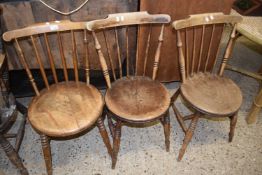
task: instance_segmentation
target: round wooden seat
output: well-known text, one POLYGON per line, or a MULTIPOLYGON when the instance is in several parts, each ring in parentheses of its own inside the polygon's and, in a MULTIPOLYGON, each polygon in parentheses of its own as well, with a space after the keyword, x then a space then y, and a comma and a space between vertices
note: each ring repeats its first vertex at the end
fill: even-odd
POLYGON ((191 77, 186 79, 186 80, 181 86, 181 94, 185 99, 188 102, 194 107, 202 112, 207 114, 211 114, 223 116, 230 115, 236 112, 240 108, 242 101, 242 95, 241 91, 237 85, 231 80, 227 78, 207 73, 198 73, 191 77))
POLYGON ((170 98, 167 89, 160 83, 151 79, 146 77, 135 76, 133 77, 126 77, 118 80, 113 83, 111 88, 106 92, 105 99, 106 104, 110 111, 116 115, 124 120, 131 121, 140 122, 145 121, 149 121, 161 116, 168 110, 170 103, 170 98))
POLYGON ((40 96, 35 97, 32 101, 30 105, 28 110, 28 114, 29 120, 33 127, 42 133, 46 135, 55 137, 62 136, 67 136, 78 133, 89 127, 96 122, 97 118, 101 115, 103 108, 104 102, 101 94, 96 88, 91 85, 87 85, 81 82, 78 83, 74 82, 65 82, 52 85, 49 90, 45 89, 41 91, 40 96))

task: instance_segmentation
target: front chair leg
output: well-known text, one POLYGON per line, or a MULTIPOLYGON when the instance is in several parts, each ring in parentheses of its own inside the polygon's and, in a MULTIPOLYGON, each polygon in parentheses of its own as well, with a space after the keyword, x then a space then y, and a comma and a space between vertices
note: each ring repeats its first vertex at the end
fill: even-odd
POLYGON ((46 166, 47 173, 48 175, 52 175, 52 159, 51 154, 50 141, 48 137, 46 135, 42 134, 40 136, 42 148, 45 162, 46 166))
POLYGON ((116 164, 117 160, 117 156, 119 151, 120 144, 121 134, 121 130, 122 122, 119 120, 117 120, 115 131, 114 135, 113 144, 113 152, 112 169, 115 169, 116 164))
POLYGON ((28 175, 28 172, 24 166, 18 154, 9 142, 4 136, 0 134, 0 144, 4 150, 6 154, 10 160, 19 170, 21 174, 22 175, 28 175))
POLYGON ((162 118, 161 122, 163 125, 164 129, 165 141, 166 151, 169 152, 170 148, 170 118, 169 111, 167 111, 166 115, 162 118))
POLYGON ((199 114, 197 113, 194 118, 193 118, 187 131, 186 132, 182 147, 181 148, 179 153, 178 160, 179 162, 182 159, 186 149, 188 145, 191 140, 194 133, 194 131, 196 127, 199 117, 199 114))
POLYGON ((229 138, 229 142, 232 142, 234 135, 235 128, 237 121, 237 114, 236 114, 230 117, 230 127, 229 138))
POLYGON ((112 149, 108 135, 107 131, 106 131, 104 123, 102 119, 100 118, 98 118, 97 123, 97 125, 99 129, 99 131, 104 143, 106 146, 108 153, 112 159, 112 153, 113 155, 112 149))

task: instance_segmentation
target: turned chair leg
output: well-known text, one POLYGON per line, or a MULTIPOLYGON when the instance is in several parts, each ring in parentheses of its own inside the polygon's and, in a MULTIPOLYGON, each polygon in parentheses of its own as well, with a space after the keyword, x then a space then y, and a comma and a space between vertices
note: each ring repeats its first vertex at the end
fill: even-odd
POLYGON ((170 148, 170 117, 169 112, 168 110, 166 114, 161 120, 161 122, 164 128, 165 141, 166 151, 169 152, 170 148))
POLYGON ((116 164, 117 160, 117 156, 119 151, 120 146, 121 132, 121 125, 122 125, 121 121, 117 120, 115 131, 113 141, 113 152, 112 165, 112 169, 115 169, 116 164))
POLYGON ((27 170, 24 166, 18 154, 9 142, 4 136, 0 134, 0 144, 4 150, 6 154, 10 160, 19 170, 22 175, 28 175, 28 171, 27 170))
POLYGON ((199 117, 199 116, 198 112, 192 120, 189 127, 186 132, 185 135, 185 136, 182 147, 181 148, 179 153, 178 160, 179 162, 183 157, 183 156, 188 145, 191 140, 194 133, 194 131, 196 127, 199 117))
POLYGON ((100 118, 98 118, 97 123, 97 125, 99 129, 100 134, 107 149, 108 153, 112 159, 113 152, 112 149, 108 135, 108 134, 105 127, 103 120, 100 118))
POLYGON ((237 121, 237 114, 236 114, 230 117, 230 127, 229 138, 229 142, 232 142, 234 135, 234 133, 237 121))
POLYGON ((52 175, 52 160, 51 153, 50 142, 49 138, 45 135, 41 134, 40 136, 42 148, 44 158, 46 166, 47 173, 48 175, 52 175))

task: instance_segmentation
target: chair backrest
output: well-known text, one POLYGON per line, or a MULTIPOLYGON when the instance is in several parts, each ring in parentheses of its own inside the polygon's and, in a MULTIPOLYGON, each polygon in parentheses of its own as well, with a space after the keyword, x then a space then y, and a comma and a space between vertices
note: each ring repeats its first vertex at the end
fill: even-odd
MULTIPOLYGON (((127 76, 131 75, 130 64, 130 51, 131 51, 129 42, 134 40, 134 38, 130 38, 129 28, 134 27, 138 27, 137 32, 139 33, 141 27, 149 27, 148 36, 146 40, 144 60, 144 71, 143 75, 145 75, 145 72, 147 64, 149 49, 155 49, 155 50, 152 79, 155 79, 157 74, 158 66, 160 59, 160 54, 161 48, 163 41, 164 30, 165 24, 170 23, 170 16, 165 14, 159 14, 151 15, 146 12, 132 12, 128 13, 111 14, 105 19, 96 20, 88 22, 86 24, 87 29, 91 31, 93 36, 98 55, 105 79, 109 88, 111 87, 110 75, 109 75, 107 63, 101 49, 101 41, 98 40, 97 33, 101 31, 103 32, 104 36, 108 59, 109 60, 112 73, 114 80, 118 79, 117 78, 114 65, 112 63, 113 54, 115 54, 118 60, 119 76, 120 79, 123 75, 122 68, 122 57, 126 57, 126 66, 127 76), (153 25, 160 25, 160 32, 158 40, 156 45, 152 44, 152 40, 151 36, 153 25), (116 45, 113 50, 117 52, 112 54, 108 41, 107 36, 110 32, 114 34, 115 38, 116 45), (125 37, 125 43, 119 43, 119 37, 125 37), (122 54, 121 49, 125 50, 125 54, 122 54)), ((138 44, 136 44, 136 51, 135 58, 137 61, 139 55, 138 50, 138 44)), ((138 36, 136 33, 131 36, 138 36)), ((135 39, 137 42, 137 37, 135 39)))
POLYGON ((219 52, 220 43, 214 43, 213 40, 220 40, 221 42, 222 35, 213 35, 218 28, 220 30, 223 25, 222 30, 224 30, 225 24, 232 24, 233 28, 226 49, 221 66, 219 71, 219 75, 222 75, 227 61, 231 54, 236 33, 236 24, 242 21, 242 18, 238 16, 226 15, 222 13, 208 13, 204 14, 190 15, 189 18, 180 20, 174 21, 172 25, 176 30, 177 34, 177 45, 179 53, 179 61, 181 77, 183 82, 188 76, 192 76, 194 73, 201 72, 212 72, 219 52), (211 55, 211 49, 215 50, 216 55, 211 55), (197 35, 198 31, 202 31, 200 36, 197 35), (211 57, 215 57, 215 59, 211 59, 211 57), (209 31, 206 29, 211 29, 209 31))
POLYGON ((31 68, 28 62, 34 59, 36 63, 39 67, 40 71, 42 77, 46 88, 49 89, 50 85, 50 82, 47 77, 45 64, 47 61, 48 68, 51 68, 53 79, 53 83, 58 83, 58 76, 56 70, 55 61, 61 63, 61 67, 63 70, 63 76, 65 81, 69 81, 68 74, 68 67, 66 59, 65 54, 64 44, 68 44, 63 41, 63 36, 66 35, 71 37, 71 45, 70 54, 72 58, 74 74, 74 78, 77 83, 79 80, 79 76, 78 69, 79 65, 78 61, 79 61, 76 45, 77 47, 75 33, 78 32, 84 33, 81 36, 84 47, 84 64, 85 74, 86 78, 86 82, 89 83, 89 58, 88 54, 87 31, 85 26, 85 22, 72 22, 68 20, 63 21, 58 21, 35 24, 24 28, 10 31, 4 33, 3 36, 4 41, 14 41, 13 44, 17 52, 19 60, 26 72, 32 85, 36 95, 39 95, 39 87, 36 85, 31 68), (26 41, 28 41, 33 49, 30 48, 33 53, 33 57, 28 57, 26 52, 31 51, 22 47, 20 43, 26 41), (54 58, 55 52, 53 47, 58 47, 60 58, 54 58))

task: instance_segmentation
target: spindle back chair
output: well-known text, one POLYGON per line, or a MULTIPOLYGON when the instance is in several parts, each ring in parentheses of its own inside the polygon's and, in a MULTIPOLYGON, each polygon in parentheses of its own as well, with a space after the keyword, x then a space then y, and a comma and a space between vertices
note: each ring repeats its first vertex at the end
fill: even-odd
MULTIPOLYGON (((164 37, 164 32, 165 24, 170 23, 170 15, 160 14, 151 15, 146 12, 133 12, 129 13, 110 14, 106 19, 102 19, 89 22, 86 25, 87 29, 91 31, 94 39, 96 49, 108 88, 105 96, 105 100, 108 111, 108 120, 111 133, 114 139, 113 148, 113 157, 112 168, 115 168, 120 144, 121 126, 124 123, 144 123, 154 121, 160 119, 164 126, 166 145, 166 150, 169 151, 169 140, 170 128, 168 111, 170 100, 168 92, 162 84, 154 80, 156 79, 160 57, 160 53, 164 37), (141 27, 149 27, 145 50, 145 69, 149 55, 149 49, 155 49, 154 61, 152 77, 151 78, 144 76, 137 76, 131 73, 130 64, 132 62, 130 45, 129 41, 140 40, 134 37, 140 35, 133 34, 133 39, 129 33, 129 29, 134 26, 137 27, 137 33, 139 33, 141 27), (106 36, 109 31, 114 32, 116 46, 114 46, 115 54, 117 56, 119 69, 119 77, 117 77, 113 71, 113 79, 116 81, 112 83, 108 71, 109 64, 112 66, 111 62, 108 64, 105 59, 105 55, 109 56, 109 60, 113 57, 110 51, 106 36), (98 39, 97 33, 102 32, 104 33, 107 50, 107 54, 103 54, 101 44, 103 41, 98 39), (125 78, 122 71, 122 61, 124 56, 126 59, 126 64, 127 73, 125 78), (160 33, 156 43, 152 42, 154 38, 150 37, 153 30, 160 33), (122 37, 125 36, 125 44, 121 45, 119 42, 120 35, 122 37), (121 54, 121 49, 125 48, 125 53, 121 54), (116 123, 114 124, 111 118, 112 116, 116 123)), ((138 58, 138 49, 136 50, 135 57, 138 58)))
POLYGON ((101 94, 95 87, 90 84, 89 67, 89 61, 87 35, 88 32, 85 28, 85 22, 72 22, 67 20, 65 21, 59 21, 35 24, 24 28, 6 32, 3 35, 3 39, 8 42, 14 41, 14 45, 17 52, 19 60, 26 72, 34 90, 36 95, 31 102, 28 109, 28 117, 30 122, 33 127, 40 135, 44 157, 48 175, 52 174, 52 165, 50 143, 50 138, 73 136, 89 128, 96 122, 110 156, 112 151, 107 133, 101 116, 103 112, 103 108, 104 102, 101 94), (79 77, 80 62, 80 58, 77 52, 77 43, 75 33, 83 31, 81 36, 85 51, 84 58, 84 66, 86 78, 86 83, 80 82, 79 77), (73 64, 74 76, 74 81, 70 81, 68 74, 67 58, 65 56, 63 37, 64 35, 71 36, 71 56, 73 64), (35 80, 30 66, 28 62, 29 59, 35 59, 44 82, 46 89, 40 90, 35 80), (64 78, 64 81, 59 81, 56 69, 55 61, 59 59, 62 66, 64 78), (34 57, 26 57, 28 50, 24 50, 20 42, 25 42, 23 41, 29 42, 32 47, 31 49, 34 54, 34 57), (48 80, 46 72, 46 68, 51 68, 53 78, 48 80), (54 58, 54 47, 58 47, 60 58, 54 58), (49 61, 49 66, 45 67, 43 63, 49 61), (57 44, 52 43, 57 40, 57 44), (41 44, 46 47, 41 48, 41 44))
POLYGON ((237 118, 237 114, 242 102, 242 95, 240 90, 236 84, 231 80, 222 76, 228 59, 230 58, 236 33, 236 24, 242 20, 242 18, 237 16, 225 15, 222 13, 211 13, 209 14, 204 14, 190 15, 190 18, 179 20, 173 22, 173 28, 176 29, 177 39, 177 43, 179 58, 180 71, 182 79, 182 84, 172 98, 172 106, 180 125, 185 133, 185 136, 183 144, 179 154, 178 160, 181 160, 185 152, 185 150, 192 137, 194 131, 199 117, 206 115, 214 117, 230 117, 230 126, 229 141, 232 141, 237 118), (217 52, 213 56, 217 57, 220 47, 220 43, 216 45, 213 43, 214 37, 218 37, 222 38, 222 36, 214 36, 214 33, 217 27, 222 25, 224 29, 225 24, 232 24, 232 29, 220 67, 218 74, 213 74, 212 72, 215 62, 211 63, 208 61, 217 59, 211 59, 210 51, 213 49, 217 52), (194 109, 191 115, 183 117, 176 107, 174 102, 177 98, 180 93, 182 97, 190 107, 194 109), (184 121, 190 119, 192 120, 189 127, 187 128, 184 121), (201 36, 195 35, 196 30, 201 30, 201 36), (201 38, 198 46, 196 40, 197 36, 201 38), (211 29, 211 33, 205 31, 209 26, 211 29), (207 53, 203 53, 204 49, 206 49, 207 53), (191 47, 189 43, 192 43, 191 47), (189 40, 190 37, 192 41, 189 40))

